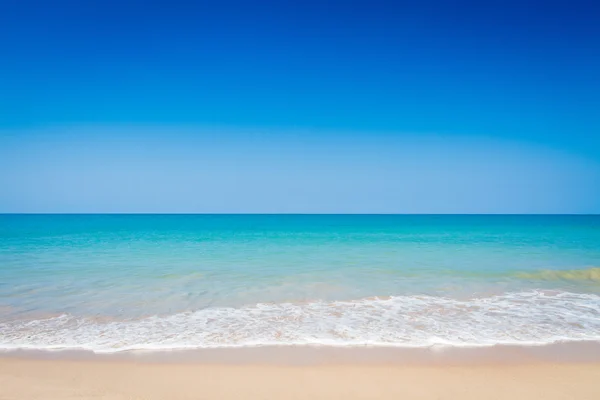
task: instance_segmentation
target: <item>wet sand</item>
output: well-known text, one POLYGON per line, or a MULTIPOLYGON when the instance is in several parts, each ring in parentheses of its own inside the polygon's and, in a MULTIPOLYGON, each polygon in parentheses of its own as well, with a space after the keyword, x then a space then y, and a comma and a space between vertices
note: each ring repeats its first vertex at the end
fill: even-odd
POLYGON ((504 399, 518 400, 533 399, 600 399, 600 362, 597 344, 573 344, 541 348, 498 347, 489 349, 436 349, 432 350, 388 349, 277 348, 265 349, 227 349, 190 352, 133 353, 105 356, 79 352, 11 352, 0 356, 0 399, 107 399, 232 399, 444 399, 455 400, 504 399))

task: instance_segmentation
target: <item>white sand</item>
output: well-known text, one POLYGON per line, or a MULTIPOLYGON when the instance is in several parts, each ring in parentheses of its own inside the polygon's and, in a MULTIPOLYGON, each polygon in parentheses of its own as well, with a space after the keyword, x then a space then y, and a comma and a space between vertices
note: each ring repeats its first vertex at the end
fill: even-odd
POLYGON ((257 399, 395 399, 458 399, 463 400, 504 399, 517 400, 600 399, 600 363, 539 363, 507 365, 499 364, 448 366, 350 364, 301 366, 204 364, 194 363, 167 363, 106 360, 83 360, 75 361, 55 359, 0 358, 0 399, 46 399, 129 399, 257 399))

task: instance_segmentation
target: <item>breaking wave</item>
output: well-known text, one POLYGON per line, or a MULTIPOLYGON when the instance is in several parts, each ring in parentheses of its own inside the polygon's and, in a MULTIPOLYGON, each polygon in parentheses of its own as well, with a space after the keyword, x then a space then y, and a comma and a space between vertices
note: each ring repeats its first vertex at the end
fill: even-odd
POLYGON ((379 346, 424 347, 435 345, 460 346, 487 346, 499 344, 545 344, 562 341, 600 340, 600 295, 561 292, 529 291, 463 300, 430 296, 400 296, 346 301, 268 304, 264 303, 237 308, 211 308, 165 316, 153 316, 140 319, 112 320, 64 315, 44 319, 11 321, 0 323, 0 349, 86 349, 98 352, 113 352, 137 349, 173 349, 285 345, 379 346))

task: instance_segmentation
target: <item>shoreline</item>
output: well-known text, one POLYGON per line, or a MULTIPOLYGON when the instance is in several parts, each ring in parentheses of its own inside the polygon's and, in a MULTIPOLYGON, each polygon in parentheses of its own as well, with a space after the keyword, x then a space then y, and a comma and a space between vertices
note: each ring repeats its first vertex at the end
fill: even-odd
POLYGON ((540 345, 499 345, 466 347, 446 346, 414 347, 357 346, 299 345, 260 346, 189 349, 131 350, 112 352, 96 352, 80 349, 0 349, 0 359, 47 360, 118 362, 130 362, 176 364, 181 363, 191 364, 240 365, 371 365, 430 366, 514 365, 556 363, 587 364, 600 363, 600 341, 578 341, 576 342, 562 342, 540 345))
POLYGON ((496 344, 537 346, 562 341, 600 341, 600 322, 597 311, 600 307, 600 295, 561 291, 555 292, 532 290, 463 299, 424 295, 420 296, 406 295, 388 297, 370 297, 344 301, 309 301, 297 303, 258 303, 240 307, 209 307, 190 311, 150 316, 111 318, 102 315, 90 316, 68 313, 47 317, 32 315, 16 317, 0 323, 0 348, 56 349, 67 348, 107 352, 134 350, 192 349, 257 346, 299 346, 308 345, 346 347, 428 347, 432 346, 483 347, 496 344))
POLYGON ((600 341, 578 341, 538 345, 501 345, 469 347, 436 346, 415 348, 403 347, 355 346, 347 347, 299 345, 150 351, 122 351, 114 353, 97 353, 81 350, 0 350, 0 400, 25 400, 165 400, 271 400, 290 399, 391 400, 406 399, 429 400, 477 400, 484 399, 507 400, 597 400, 600 396, 600 341))

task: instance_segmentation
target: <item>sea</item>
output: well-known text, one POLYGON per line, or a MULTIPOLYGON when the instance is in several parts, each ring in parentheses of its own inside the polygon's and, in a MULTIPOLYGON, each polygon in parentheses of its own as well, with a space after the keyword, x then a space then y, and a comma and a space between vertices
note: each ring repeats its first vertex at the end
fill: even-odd
POLYGON ((541 345, 560 342, 600 341, 600 216, 574 215, 119 215, 0 215, 0 349, 83 349, 99 353, 141 350, 199 349, 228 347, 313 345, 317 346, 464 347, 507 345, 541 345))

